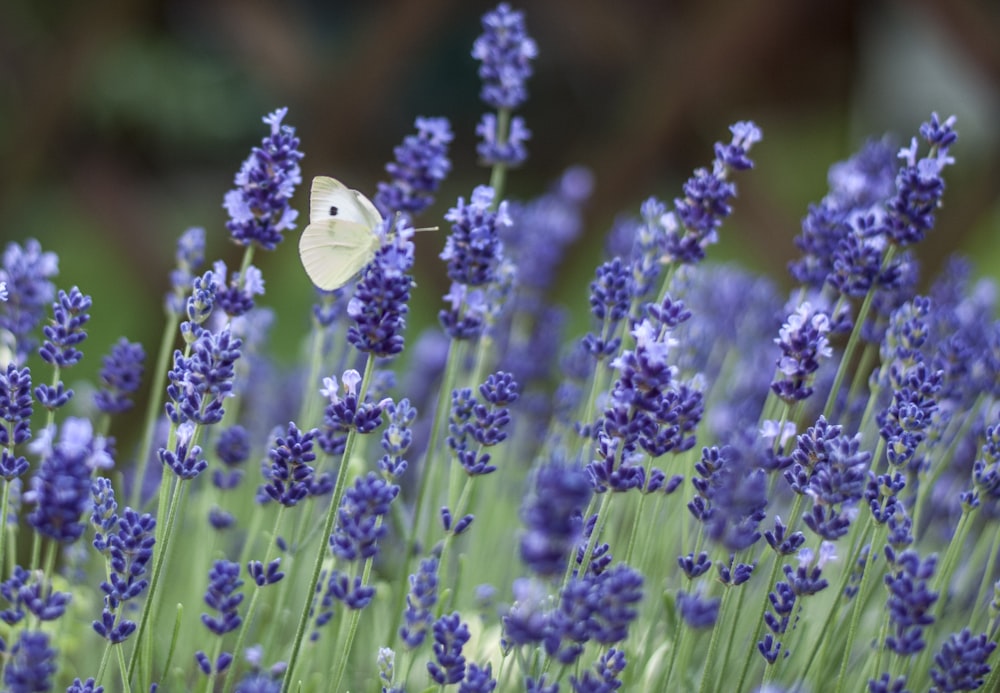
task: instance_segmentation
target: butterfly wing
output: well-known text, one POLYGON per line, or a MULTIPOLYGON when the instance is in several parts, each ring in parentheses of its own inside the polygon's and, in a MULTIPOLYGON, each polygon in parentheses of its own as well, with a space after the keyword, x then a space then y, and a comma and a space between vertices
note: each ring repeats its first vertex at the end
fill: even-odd
POLYGON ((362 224, 372 228, 381 224, 382 218, 372 202, 359 192, 348 188, 335 179, 323 175, 313 178, 310 203, 310 223, 335 219, 362 224))
POLYGON ((343 219, 327 219, 311 223, 304 229, 299 242, 300 257, 309 278, 320 289, 330 291, 337 289, 344 285, 366 265, 371 262, 380 244, 377 234, 367 225, 343 219))

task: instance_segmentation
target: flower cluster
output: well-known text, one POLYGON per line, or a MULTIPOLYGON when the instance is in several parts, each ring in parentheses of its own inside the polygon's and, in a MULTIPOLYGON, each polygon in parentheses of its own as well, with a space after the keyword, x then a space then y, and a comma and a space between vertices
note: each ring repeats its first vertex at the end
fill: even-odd
POLYGON ((528 157, 523 143, 532 136, 520 116, 510 118, 510 112, 522 105, 527 99, 526 80, 532 73, 531 61, 537 56, 537 45, 527 34, 522 13, 511 9, 507 3, 501 3, 495 10, 484 14, 482 21, 484 32, 473 44, 472 56, 480 62, 479 75, 483 82, 480 97, 488 105, 499 110, 498 114, 484 113, 475 131, 482 139, 476 150, 485 165, 519 166, 528 157))
POLYGON ((433 687, 467 693, 522 689, 536 693, 636 690, 824 690, 881 692, 1000 690, 996 645, 1000 624, 997 523, 1000 519, 1000 293, 991 279, 974 280, 970 262, 950 261, 938 281, 920 279, 912 248, 935 226, 956 139, 954 118, 931 117, 898 156, 887 140, 874 140, 829 172, 829 192, 804 218, 788 301, 772 280, 703 261, 734 209, 737 172, 748 172, 761 131, 753 122, 738 122, 668 204, 648 195, 634 216, 616 220, 592 283, 574 307, 593 325, 566 336, 575 323, 553 297, 560 256, 585 227, 584 204, 598 179, 576 166, 528 203, 503 200, 505 177, 526 158, 527 129, 518 115, 538 51, 520 12, 503 3, 486 14, 473 50, 483 82, 479 154, 492 168, 489 181, 450 209, 440 271, 451 284, 439 323, 411 343, 406 339, 417 254, 413 225, 450 173, 451 126, 445 118, 422 118, 398 148, 376 195, 378 247, 353 288, 319 294, 304 348, 271 356, 269 324, 295 325, 294 309, 263 305, 266 265, 253 265, 255 250, 273 250, 297 220, 292 203, 302 152, 282 108, 264 118, 271 131, 243 165, 224 203, 242 259, 205 261, 208 230, 191 228, 180 237, 166 301, 166 331, 152 370, 139 343, 119 338, 98 371, 93 399, 72 402, 61 371, 85 358, 91 302, 79 289, 54 287, 58 259, 34 242, 7 245, 0 271, 0 617, 0 674, 5 690, 95 693, 106 690, 339 691, 380 687, 384 693, 433 687), (148 376, 149 404, 141 432, 123 415, 148 376))
POLYGON ((291 197, 302 179, 299 162, 304 155, 298 150, 299 142, 293 127, 282 124, 288 110, 282 107, 262 119, 270 128, 270 133, 244 162, 235 177, 235 188, 226 194, 224 205, 231 218, 226 225, 234 242, 244 246, 253 244, 265 250, 274 250, 281 241, 285 231, 293 229, 299 212, 290 206, 291 197))

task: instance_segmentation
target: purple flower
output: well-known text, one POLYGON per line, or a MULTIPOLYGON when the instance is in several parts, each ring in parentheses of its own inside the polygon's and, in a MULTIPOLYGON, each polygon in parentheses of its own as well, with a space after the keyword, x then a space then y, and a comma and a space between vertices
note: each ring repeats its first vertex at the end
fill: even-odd
POLYGON ((525 679, 525 693, 558 693, 559 689, 558 683, 554 683, 550 685, 546 685, 546 676, 544 674, 537 680, 530 676, 525 679))
POLYGON ((58 274, 58 257, 53 252, 43 252, 38 240, 29 239, 23 247, 16 243, 8 243, 4 251, 0 271, 0 280, 6 284, 7 300, 0 303, 0 329, 5 329, 11 333, 16 341, 16 363, 22 363, 37 342, 31 335, 44 316, 46 309, 55 296, 55 289, 50 279, 58 274))
POLYGON ((549 607, 550 597, 548 589, 542 582, 534 579, 519 578, 514 580, 512 587, 514 600, 501 619, 503 630, 501 646, 505 648, 528 644, 540 644, 551 635, 549 607))
POLYGON ((284 573, 279 570, 281 559, 280 557, 271 561, 265 567, 261 561, 253 560, 249 561, 247 565, 247 571, 254 580, 257 586, 261 587, 275 583, 279 581, 284 577, 284 573))
POLYGON ((938 407, 936 396, 941 387, 942 373, 932 371, 921 362, 904 372, 905 376, 900 377, 889 406, 877 419, 880 426, 880 434, 886 441, 887 459, 894 467, 904 466, 912 460, 918 447, 925 439, 932 422, 932 418, 938 407))
POLYGON ((552 577, 561 575, 565 572, 568 559, 582 532, 581 515, 590 500, 592 492, 587 474, 579 467, 552 462, 539 468, 534 477, 532 491, 526 495, 521 508, 521 518, 526 528, 520 539, 520 557, 530 570, 542 577, 552 577))
POLYGON ((440 685, 456 684, 462 681, 466 672, 466 661, 462 653, 463 646, 470 638, 469 628, 462 622, 458 611, 448 615, 444 615, 434 622, 433 628, 434 642, 433 648, 435 660, 427 663, 427 670, 433 680, 440 685))
POLYGON ((410 272, 414 262, 413 230, 403 217, 390 221, 396 225, 389 239, 378 249, 373 260, 365 269, 347 308, 347 314, 354 323, 348 328, 347 339, 359 351, 381 357, 390 357, 398 354, 404 349, 404 332, 409 308, 410 292, 413 282, 410 272))
POLYGON ((167 373, 170 383, 167 388, 166 412, 172 422, 178 425, 187 421, 208 425, 220 422, 224 413, 223 402, 232 393, 235 370, 234 364, 240 356, 241 340, 232 336, 228 328, 217 334, 202 329, 191 347, 191 354, 188 358, 179 350, 175 351, 173 368, 167 373))
POLYGON ((525 82, 532 73, 531 61, 537 56, 537 45, 527 34, 524 25, 523 13, 512 10, 507 3, 500 3, 495 10, 486 13, 482 18, 483 34, 477 38, 473 46, 472 57, 480 62, 479 75, 483 82, 480 98, 487 104, 495 108, 513 110, 520 106, 527 98, 525 82))
POLYGON ((955 162, 949 155, 950 146, 958 139, 954 130, 955 116, 948 117, 942 124, 935 112, 929 121, 920 126, 920 134, 931 147, 926 157, 917 159, 918 139, 913 137, 910 147, 901 150, 898 157, 904 162, 896 177, 896 196, 887 203, 887 233, 892 242, 901 246, 907 246, 920 241, 933 226, 935 220, 934 213, 939 206, 945 187, 941 174, 946 166, 955 162))
POLYGON ((522 204, 513 202, 508 206, 512 224, 501 231, 501 236, 508 254, 515 259, 518 269, 519 288, 543 292, 557 279, 556 271, 565 254, 565 249, 582 233, 584 225, 583 207, 591 195, 594 185, 593 173, 581 166, 574 166, 565 171, 547 193, 522 204))
POLYGON ((347 434, 352 428, 362 435, 375 431, 381 421, 383 408, 392 400, 383 400, 377 403, 371 402, 368 398, 363 402, 359 402, 358 387, 362 376, 355 370, 349 369, 342 374, 340 386, 335 377, 324 378, 321 393, 329 401, 324 411, 324 424, 318 439, 321 448, 328 454, 341 454, 344 450, 347 434), (340 395, 340 388, 345 393, 340 395))
POLYGON ((202 448, 197 445, 191 445, 194 435, 195 426, 190 422, 186 422, 178 426, 175 438, 175 450, 170 450, 163 448, 158 449, 158 456, 161 462, 172 470, 180 479, 187 480, 194 479, 207 468, 208 462, 202 457, 202 448))
POLYGON ((30 613, 39 621, 49 621, 57 619, 63 615, 71 599, 70 593, 58 592, 53 590, 51 582, 44 577, 40 571, 27 571, 19 566, 15 566, 11 577, 0 584, 0 595, 10 605, 0 613, 0 620, 11 626, 18 624, 30 613))
POLYGON ((110 546, 107 537, 118 525, 119 517, 116 511, 118 507, 115 496, 114 489, 110 480, 104 477, 96 477, 91 484, 91 492, 93 500, 93 505, 90 520, 95 530, 94 548, 103 554, 108 555, 110 546))
POLYGON ((677 596, 677 606, 685 623, 691 628, 700 629, 712 627, 717 619, 721 600, 717 598, 703 598, 700 593, 690 594, 684 591, 680 591, 677 596))
POLYGON ((384 218, 388 218, 397 212, 413 215, 417 215, 432 204, 434 195, 452 167, 448 155, 448 146, 453 137, 447 118, 435 118, 417 117, 415 125, 418 133, 406 137, 401 145, 394 149, 395 161, 388 163, 386 169, 392 179, 390 183, 380 182, 373 202, 384 218))
POLYGON ((133 407, 131 397, 139 387, 143 371, 145 353, 141 344, 130 342, 123 337, 113 346, 110 354, 103 359, 103 366, 99 374, 101 388, 95 395, 95 403, 98 409, 109 414, 121 413, 133 407))
POLYGON ((220 636, 237 628, 242 623, 242 619, 236 612, 245 595, 236 591, 243 585, 243 581, 239 579, 240 567, 237 563, 224 560, 216 560, 209 574, 209 584, 204 597, 204 601, 213 611, 218 612, 219 616, 212 616, 203 612, 201 619, 204 625, 214 633, 220 636))
POLYGON ((497 687, 497 681, 492 678, 492 665, 488 662, 485 667, 481 667, 474 663, 469 663, 466 670, 465 678, 461 683, 459 687, 459 693, 491 693, 497 687))
POLYGON ((355 484, 345 491, 338 513, 337 524, 329 540, 333 553, 341 559, 351 561, 373 558, 378 553, 378 542, 388 531, 381 520, 388 512, 392 502, 399 493, 399 487, 386 481, 374 472, 368 472, 366 476, 356 479, 355 484))
POLYGON ((267 477, 267 483, 261 486, 258 493, 258 498, 263 500, 272 499, 287 507, 292 507, 309 495, 310 486, 314 479, 315 469, 309 464, 317 458, 313 450, 313 442, 318 433, 316 428, 304 433, 299 430, 294 423, 289 422, 286 436, 276 438, 274 445, 268 452, 271 464, 267 477))
POLYGON ((404 615, 405 624, 400 627, 399 634, 409 649, 416 649, 425 639, 427 630, 433 621, 433 615, 431 610, 437 602, 438 596, 438 559, 434 556, 421 561, 418 572, 409 576, 409 591, 406 598, 407 605, 404 615))
POLYGON ((205 229, 198 227, 193 227, 186 230, 178 240, 176 251, 176 268, 172 270, 170 274, 171 291, 165 295, 165 305, 168 312, 178 316, 184 315, 185 311, 186 298, 191 288, 196 273, 204 262, 205 246, 205 229))
POLYGON ((822 359, 830 358, 833 353, 827 335, 830 331, 830 319, 826 312, 814 309, 809 302, 801 304, 782 327, 778 337, 773 340, 781 349, 782 355, 776 362, 779 371, 784 377, 774 381, 771 385, 772 391, 787 402, 793 402, 808 398, 813 391, 810 381, 819 368, 822 359))
POLYGON ((81 681, 79 678, 75 678, 70 686, 66 689, 66 693, 104 693, 104 686, 97 686, 95 679, 91 677, 85 681, 81 681))
POLYGON ((31 373, 27 366, 19 369, 14 362, 7 364, 5 369, 0 370, 0 423, 0 462, 0 476, 9 481, 22 475, 28 470, 29 464, 26 458, 13 453, 13 446, 23 444, 31 438, 30 420, 33 407, 33 401, 31 395, 31 373))
POLYGON ((892 681, 890 673, 882 673, 878 680, 870 679, 868 682, 868 693, 910 693, 906 686, 906 676, 900 676, 892 681))
POLYGON ((83 328, 90 318, 88 312, 92 304, 91 297, 82 294, 75 285, 68 294, 60 289, 57 300, 53 305, 53 322, 42 329, 46 339, 39 351, 43 360, 58 367, 69 367, 79 362, 83 354, 75 347, 86 339, 87 335, 83 328))
POLYGON ((223 430, 216 439, 215 450, 216 454, 225 465, 232 467, 244 462, 249 458, 251 447, 249 433, 242 425, 233 425, 223 430))
POLYGON ((256 267, 250 264, 243 272, 235 271, 230 276, 225 263, 220 260, 214 263, 212 272, 215 279, 216 288, 214 302, 229 318, 244 316, 254 308, 254 296, 265 294, 265 288, 261 271, 256 267))
POLYGON ((758 464, 759 449, 738 439, 734 444, 703 449, 702 458, 696 465, 699 476, 691 480, 698 494, 687 506, 695 517, 705 523, 708 538, 721 544, 730 551, 738 551, 749 547, 761 537, 758 526, 765 516, 764 509, 768 503, 766 474, 758 464))
POLYGON ((934 623, 934 618, 931 612, 939 594, 928 589, 929 580, 936 569, 936 556, 933 555, 922 561, 915 551, 907 550, 898 557, 896 565, 899 570, 884 577, 889 591, 887 606, 893 626, 893 632, 885 638, 885 646, 900 655, 907 656, 920 652, 926 644, 922 637, 924 628, 934 623))
POLYGON ((456 454, 460 463, 469 475, 483 475, 495 471, 495 466, 489 464, 490 454, 482 452, 482 448, 494 446, 507 438, 506 428, 510 421, 509 405, 518 399, 518 385, 511 374, 499 371, 490 375, 478 389, 482 402, 474 399, 470 388, 452 391, 452 404, 450 416, 448 445, 456 454))
POLYGON ((127 506, 113 530, 108 536, 110 572, 108 581, 102 583, 101 587, 106 596, 107 607, 115 610, 121 602, 136 598, 144 591, 148 584, 147 580, 143 579, 152 556, 155 539, 154 532, 156 521, 152 515, 144 513, 140 514, 127 506))
POLYGON ((666 261, 684 264, 693 264, 701 261, 705 256, 706 248, 717 241, 717 232, 723 220, 731 214, 730 202, 736 196, 736 185, 726 179, 730 170, 742 170, 752 167, 752 161, 746 156, 751 147, 762 139, 761 132, 753 122, 745 121, 730 126, 733 137, 729 144, 715 143, 715 157, 711 171, 705 168, 696 169, 683 187, 684 197, 674 199, 674 212, 662 215, 660 219, 662 256, 666 261))
POLYGON ((61 427, 59 442, 52 444, 50 433, 36 439, 36 451, 42 452, 42 460, 38 470, 31 480, 31 490, 24 495, 26 501, 35 505, 35 509, 28 515, 28 521, 40 533, 63 543, 74 543, 82 534, 86 525, 80 520, 91 504, 91 472, 96 468, 107 468, 114 465, 105 438, 94 435, 89 420, 67 418, 61 427))
POLYGON ((336 570, 331 573, 327 586, 327 592, 324 602, 334 599, 341 602, 348 608, 354 610, 359 610, 368 606, 374 597, 376 591, 374 587, 363 584, 361 576, 356 576, 352 579, 345 574, 336 570))
POLYGON ((623 651, 612 648, 600 656, 592 670, 586 670, 580 679, 570 675, 570 683, 574 693, 610 693, 619 689, 623 685, 619 678, 626 665, 626 659, 623 651))
POLYGON ((897 167, 893 149, 885 140, 868 141, 851 159, 831 165, 828 177, 830 192, 819 205, 810 205, 808 213, 802 222, 802 234, 795 239, 795 243, 803 252, 803 258, 789 263, 789 271, 797 281, 813 289, 820 289, 834 271, 835 255, 842 241, 853 234, 853 226, 855 218, 873 215, 873 220, 882 216, 881 208, 894 192, 894 181, 897 167))
POLYGON ((791 456, 792 466, 783 473, 794 492, 810 495, 814 501, 812 511, 803 518, 807 526, 826 540, 834 540, 845 534, 855 513, 854 509, 863 498, 871 453, 860 449, 860 436, 849 437, 843 434, 841 426, 828 424, 822 415, 817 423, 797 439, 797 445, 791 456))
POLYGON ((260 147, 255 147, 235 177, 235 188, 226 194, 224 204, 230 216, 227 226, 233 240, 240 245, 256 245, 266 250, 274 250, 283 239, 283 232, 294 228, 298 212, 290 206, 290 199, 302 179, 299 163, 303 155, 298 149, 299 143, 293 127, 282 124, 288 108, 281 108, 265 117, 262 122, 270 126, 270 134, 263 139, 260 147))
POLYGON ((468 205, 461 197, 453 208, 445 215, 445 219, 452 223, 452 231, 441 254, 441 258, 446 261, 448 277, 454 281, 469 286, 483 286, 496 280, 495 272, 503 253, 503 245, 500 239, 500 231, 511 224, 506 202, 501 202, 497 208, 493 208, 495 194, 492 188, 479 185, 473 192, 468 205))
POLYGON ((527 149, 524 143, 531 138, 531 132, 526 126, 522 117, 516 115, 510 119, 506 133, 501 132, 496 114, 492 113, 484 113, 476 127, 476 133, 481 139, 476 148, 481 164, 488 166, 502 165, 513 168, 522 164, 527 159, 527 149))
POLYGON ((25 618, 26 614, 21 593, 22 588, 29 584, 33 577, 31 572, 15 565, 11 575, 8 579, 0 583, 0 596, 9 604, 8 608, 0 612, 0 619, 9 626, 15 625, 25 618))
POLYGON ((997 645, 989 640, 985 633, 973 637, 967 627, 961 631, 950 635, 934 658, 935 666, 931 668, 930 674, 936 686, 930 690, 934 693, 950 693, 954 691, 965 691, 974 690, 983 685, 986 676, 992 671, 986 661, 997 645))
MULTIPOLYGON (((149 514, 140 514, 127 507, 121 517, 115 516, 108 531, 106 542, 110 568, 107 580, 102 582, 100 586, 105 596, 101 620, 91 623, 95 631, 112 644, 121 643, 135 631, 136 623, 122 616, 121 604, 140 596, 150 583, 143 577, 152 558, 155 541, 155 519, 149 514)), ((95 479, 95 488, 106 485, 95 479)), ((95 539, 95 547, 99 546, 95 539)))
POLYGON ((618 336, 620 323, 628 313, 632 297, 632 284, 629 269, 621 259, 617 257, 597 268, 595 280, 590 284, 590 300, 591 312, 601 323, 600 334, 587 333, 582 342, 587 352, 602 360, 617 353, 622 339, 618 336))
POLYGON ((409 399, 405 398, 396 403, 388 402, 384 409, 388 419, 388 423, 382 435, 381 442, 382 447, 386 454, 379 463, 379 469, 393 479, 400 477, 406 470, 408 464, 401 458, 409 450, 413 440, 412 427, 417 415, 417 409, 411 405, 409 399))
POLYGON ((46 633, 25 630, 21 632, 17 641, 10 651, 10 658, 3 672, 3 680, 8 693, 34 693, 51 690, 51 678, 55 673, 57 651, 49 646, 49 637, 46 633))

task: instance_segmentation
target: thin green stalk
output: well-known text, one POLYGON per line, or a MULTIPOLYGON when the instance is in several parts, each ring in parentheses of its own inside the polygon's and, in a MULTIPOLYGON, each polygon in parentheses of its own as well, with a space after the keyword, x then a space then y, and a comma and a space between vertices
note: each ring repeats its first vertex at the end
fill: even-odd
MULTIPOLYGON (((290 689, 294 680, 300 652, 309 620, 310 611, 327 549, 326 540, 321 540, 317 552, 308 588, 305 592, 305 601, 296 630, 282 687, 286 691, 290 689)), ((329 537, 333 530, 337 513, 346 484, 347 469, 357 438, 357 430, 352 428, 348 434, 331 501, 324 522, 321 537, 329 537)), ((359 402, 363 401, 374 371, 374 358, 368 354, 358 396, 359 402)))
MULTIPOLYGON (((629 533, 625 552, 623 560, 624 563, 631 565, 631 560, 639 530, 644 507, 649 493, 640 492, 638 503, 633 516, 633 521, 629 533)), ((646 476, 648 480, 652 466, 652 458, 648 458, 645 466, 646 476)))
POLYGON ((170 545, 179 508, 183 503, 188 484, 183 479, 179 479, 174 487, 167 510, 165 528, 162 539, 153 547, 160 546, 159 551, 154 552, 152 572, 146 598, 134 637, 135 647, 129 662, 126 678, 131 681, 139 658, 146 627, 149 621, 158 593, 160 578, 168 558, 170 545))
POLYGON ((848 666, 851 656, 854 642, 856 638, 861 615, 864 609, 872 579, 875 573, 874 564, 876 559, 882 548, 888 529, 884 523, 876 526, 868 560, 864 568, 858 592, 855 596, 850 625, 836 685, 836 692, 841 693, 846 683, 848 666))
MULTIPOLYGON (((744 686, 752 661, 756 654, 755 648, 749 648, 745 656, 738 683, 735 690, 745 690, 744 686)), ((751 642, 755 642, 760 631, 768 601, 763 598, 759 600, 760 605, 754 627, 750 634, 751 642)), ((778 556, 774 554, 772 568, 765 586, 769 589, 775 585, 780 570, 781 562, 778 556)))
POLYGON ((688 634, 689 628, 681 622, 677 630, 674 645, 671 650, 671 654, 663 686, 661 690, 666 691, 677 691, 684 690, 683 686, 673 687, 671 686, 676 663, 678 659, 678 654, 683 648, 685 656, 680 660, 684 662, 689 661, 688 652, 690 648, 688 644, 689 639, 688 634))
MULTIPOLYGON (((111 651, 114 646, 116 646, 111 643, 109 641, 105 647, 95 680, 99 685, 103 680, 104 674, 111 657, 112 652, 111 651)), ((122 679, 126 680, 123 669, 122 679)))
POLYGON ((172 354, 181 316, 168 311, 166 324, 161 338, 161 342, 153 375, 154 379, 150 387, 149 397, 146 407, 146 418, 144 423, 142 440, 138 452, 137 463, 130 501, 131 508, 141 509, 141 497, 143 482, 147 472, 148 463, 152 448, 156 425, 165 389, 169 360, 172 354))
MULTIPOLYGON (((335 691, 341 690, 341 684, 352 649, 361 615, 361 609, 352 609, 350 622, 347 634, 345 639, 338 640, 338 648, 340 652, 339 662, 335 668, 335 674, 333 678, 334 684, 330 690, 335 691)), ((364 564, 362 576, 362 584, 368 586, 374 558, 367 558, 364 564)), ((379 516, 376 527, 381 526, 383 518, 379 516)))
MULTIPOLYGON (((492 208, 495 210, 503 195, 507 169, 506 164, 500 163, 495 163, 492 167, 489 184, 495 193, 492 208)), ((502 108, 497 110, 496 141, 499 146, 506 144, 509 134, 509 128, 511 116, 510 109, 502 108)))
MULTIPOLYGON (((715 678, 711 669, 711 667, 716 665, 716 652, 718 648, 722 629, 720 625, 728 611, 727 606, 731 598, 733 587, 727 587, 723 594, 717 618, 713 627, 699 688, 700 693, 708 693, 709 689, 715 678)), ((725 662, 721 663, 724 667, 725 662)))
MULTIPOLYGON (((870 515, 862 529, 858 531, 858 541, 854 543, 852 551, 844 565, 843 572, 839 583, 834 601, 830 608, 819 632, 825 634, 831 633, 834 617, 838 613, 844 594, 853 572, 853 566, 857 565, 858 560, 865 545, 868 533, 874 523, 870 515)), ((822 637, 815 642, 805 665, 802 670, 802 679, 805 679, 819 651, 826 648, 834 638, 828 637, 822 637)), ((869 551, 869 561, 872 555, 869 551)))
MULTIPOLYGON (((471 493, 474 477, 467 475, 460 497, 454 506, 453 516, 456 521, 464 515, 471 493)), ((449 550, 456 539, 454 533, 449 531, 446 535, 442 543, 440 556, 438 562, 438 571, 447 570, 446 565, 449 550)), ((438 607, 436 617, 440 618, 444 611, 446 605, 444 599, 439 599, 438 607)), ((457 585, 449 582, 443 584, 449 584, 453 589, 457 590, 457 585)), ((460 466, 456 462, 454 466, 460 466)))
POLYGON ((183 613, 183 603, 178 603, 176 607, 175 619, 170 644, 168 648, 167 656, 164 663, 163 674, 164 681, 169 674, 178 639, 183 613))
POLYGON ((994 584, 991 580, 995 570, 997 559, 997 554, 1000 549, 1000 533, 994 533, 992 541, 989 546, 988 558, 986 568, 983 574, 983 578, 974 603, 976 605, 973 617, 973 631, 980 630, 978 623, 984 618, 989 618, 989 610, 986 606, 987 594, 987 590, 993 592, 994 584))
POLYGON ((953 418, 948 427, 959 424, 959 429, 954 435, 948 436, 947 431, 945 437, 948 441, 947 449, 935 459, 931 476, 920 484, 915 508, 913 512, 913 526, 916 532, 920 531, 919 521, 923 515, 924 509, 939 479, 951 466, 950 462, 956 447, 967 435, 976 418, 975 413, 985 400, 985 394, 980 394, 975 403, 970 409, 970 414, 961 418, 957 417, 953 418))
POLYGON ((612 493, 609 489, 603 494, 594 528, 590 536, 579 567, 575 567, 575 561, 572 555, 567 563, 567 568, 560 587, 560 593, 568 584, 575 570, 579 576, 585 576, 592 557, 593 550, 606 523, 612 493))
POLYGON ((123 693, 131 693, 131 687, 126 674, 127 665, 125 661, 123 649, 120 643, 116 646, 116 651, 121 677, 123 693))
MULTIPOLYGON (((402 566, 402 576, 408 575, 416 553, 416 548, 421 536, 421 516, 429 489, 434 488, 430 483, 431 474, 437 477, 436 452, 439 433, 443 429, 450 406, 451 391, 458 377, 465 343, 452 339, 450 346, 440 388, 438 401, 434 416, 418 484, 410 530, 404 540, 405 551, 402 566)), ((394 649, 407 591, 404 586, 394 591, 396 595, 390 616, 390 630, 387 636, 389 648, 394 649)))
MULTIPOLYGON (((10 482, 4 479, 2 493, 0 493, 0 565, 2 565, 2 560, 4 555, 5 545, 5 541, 7 533, 4 529, 7 524, 8 509, 9 503, 10 482)), ((16 552, 16 547, 11 546, 12 553, 16 552)))
POLYGON ((317 405, 320 400, 317 395, 320 370, 322 366, 323 346, 325 338, 325 330, 314 318, 310 352, 308 374, 306 378, 304 390, 297 420, 302 430, 308 430, 314 426, 313 421, 318 418, 316 414, 317 405))
MULTIPOLYGON (((236 644, 233 650, 237 655, 242 652, 246 636, 252 622, 258 600, 262 587, 255 584, 255 588, 238 634, 236 644)), ((236 667, 231 667, 225 674, 223 682, 223 688, 226 693, 232 690, 232 686, 235 685, 235 676, 231 670, 236 667)), ((277 536, 283 515, 286 506, 279 504, 271 537, 277 536)), ((241 555, 239 566, 246 565, 247 559, 246 555, 241 555)), ((245 546, 250 545, 250 535, 248 535, 245 546)), ((215 689, 209 686, 209 692, 215 689)), ((263 514, 258 512, 255 516, 263 514)))
MULTIPOLYGON (((860 337, 863 325, 870 311, 876 289, 872 287, 865 296, 843 354, 823 412, 824 416, 827 420, 831 419, 838 394, 847 371, 853 359, 853 355, 860 337)), ((896 245, 889 245, 883 258, 881 269, 886 269, 891 261, 896 249, 896 245)))

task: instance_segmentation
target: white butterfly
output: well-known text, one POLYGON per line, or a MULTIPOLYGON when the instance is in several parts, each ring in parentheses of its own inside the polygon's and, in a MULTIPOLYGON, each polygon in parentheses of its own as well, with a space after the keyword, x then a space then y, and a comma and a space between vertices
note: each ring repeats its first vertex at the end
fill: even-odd
POLYGON ((340 288, 372 261, 381 243, 377 230, 384 220, 371 201, 359 192, 348 188, 334 178, 319 176, 313 179, 310 203, 310 222, 301 235, 299 243, 300 258, 311 281, 320 289, 330 291, 340 288))

